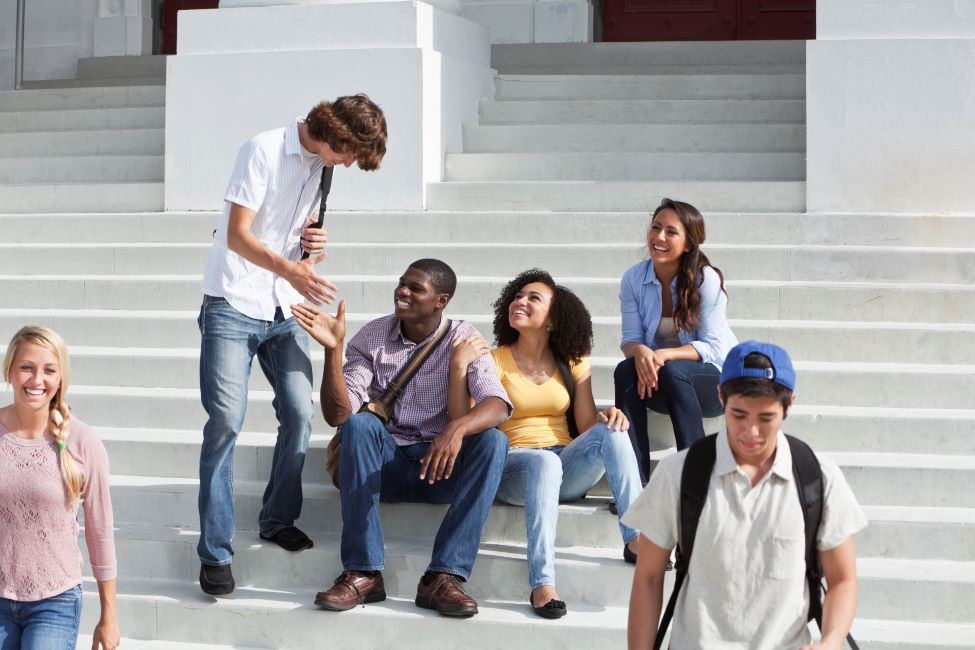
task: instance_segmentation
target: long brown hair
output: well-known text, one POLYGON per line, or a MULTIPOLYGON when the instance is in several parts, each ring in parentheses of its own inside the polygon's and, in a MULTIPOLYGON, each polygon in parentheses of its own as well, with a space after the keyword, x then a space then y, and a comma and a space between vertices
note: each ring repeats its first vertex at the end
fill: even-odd
POLYGON ((25 326, 16 333, 8 345, 3 364, 3 378, 9 383, 12 369, 21 346, 25 344, 34 344, 51 352, 57 361, 61 377, 60 386, 51 401, 49 408, 49 429, 58 448, 60 470, 68 495, 72 499, 80 498, 83 485, 83 475, 76 460, 67 448, 71 415, 65 396, 70 380, 70 361, 64 341, 55 331, 42 326, 25 326))
POLYGON ((680 257, 676 280, 677 305, 674 310, 674 322, 677 329, 692 333, 697 327, 700 321, 701 303, 700 285, 703 281, 704 268, 709 266, 718 274, 721 291, 727 295, 722 272, 710 262, 708 258, 700 249, 706 238, 705 222, 702 215, 694 206, 688 203, 665 198, 653 213, 650 224, 651 228, 654 219, 662 210, 670 210, 675 213, 685 230, 687 251, 680 257))

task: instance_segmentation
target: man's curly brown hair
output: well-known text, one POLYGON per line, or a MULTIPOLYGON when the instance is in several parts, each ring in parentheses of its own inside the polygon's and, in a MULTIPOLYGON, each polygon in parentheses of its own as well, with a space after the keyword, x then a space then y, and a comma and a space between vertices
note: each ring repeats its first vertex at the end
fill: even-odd
POLYGON ((493 305, 494 311, 493 331, 497 345, 511 345, 518 339, 519 333, 509 324, 508 309, 518 292, 526 285, 537 282, 544 284, 554 291, 549 313, 552 329, 550 333, 549 344, 557 358, 567 362, 576 363, 591 353, 593 338, 592 322, 589 311, 578 297, 566 287, 556 284, 550 274, 540 269, 531 269, 521 273, 506 285, 493 305))
POLYGON ((350 153, 354 155, 358 165, 362 170, 370 171, 378 169, 386 151, 387 127, 384 115, 381 109, 364 94, 359 94, 352 96, 342 96, 331 102, 323 101, 311 109, 305 119, 309 135, 313 138, 326 143, 335 152, 341 154, 350 153))

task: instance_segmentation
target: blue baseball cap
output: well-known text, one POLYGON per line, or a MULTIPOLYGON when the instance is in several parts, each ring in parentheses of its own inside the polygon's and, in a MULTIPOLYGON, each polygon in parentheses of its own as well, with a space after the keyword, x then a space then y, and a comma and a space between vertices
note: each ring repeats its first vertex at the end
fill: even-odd
POLYGON ((731 380, 748 377, 769 379, 787 388, 791 391, 795 391, 796 379, 796 374, 788 353, 782 348, 776 345, 753 340, 749 340, 738 344, 729 351, 723 363, 720 378, 722 384, 731 380), (745 358, 752 353, 760 353, 770 360, 772 368, 766 369, 744 367, 745 358))

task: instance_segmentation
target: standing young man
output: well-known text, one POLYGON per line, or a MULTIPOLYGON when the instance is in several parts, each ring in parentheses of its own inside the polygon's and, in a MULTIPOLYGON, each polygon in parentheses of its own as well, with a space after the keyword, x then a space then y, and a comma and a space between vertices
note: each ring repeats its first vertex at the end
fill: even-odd
MULTIPOLYGON (((771 344, 748 341, 733 347, 723 363, 719 395, 725 409, 726 427, 716 435, 714 461, 686 575, 674 612, 670 645, 672 649, 730 647, 754 649, 839 649, 851 627, 856 607, 857 584, 853 535, 866 525, 865 517, 838 467, 829 459, 818 457, 823 482, 822 515, 815 539, 819 558, 828 586, 823 609, 821 642, 813 646, 807 624, 810 598, 806 577, 804 517, 793 469, 793 454, 781 426, 794 399, 796 374, 786 350, 771 344)), ((671 550, 680 540, 682 472, 689 450, 662 459, 647 487, 623 518, 624 523, 641 531, 639 555, 630 600, 628 635, 630 650, 652 648, 662 605, 664 575, 671 550)))
POLYGON ((235 519, 232 463, 235 442, 244 420, 252 361, 255 354, 274 392, 273 405, 279 425, 271 471, 259 517, 260 536, 292 551, 310 547, 313 542, 294 525, 302 506, 301 475, 312 423, 311 370, 307 336, 290 316, 289 306, 304 299, 316 304, 333 302, 337 287, 316 273, 315 264, 324 259, 325 231, 308 226, 317 218, 322 167, 357 163, 362 170, 377 170, 385 153, 387 132, 383 111, 363 94, 320 103, 288 126, 258 134, 241 147, 225 196, 225 208, 203 276, 204 297, 198 321, 201 333, 200 376, 201 399, 208 416, 201 449, 199 506, 201 535, 197 550, 201 561, 200 586, 210 595, 228 594, 235 588, 231 567, 235 519), (303 251, 311 256, 301 261, 303 251))
POLYGON ((379 502, 450 503, 437 533, 430 563, 417 588, 416 605, 450 616, 467 617, 477 614, 477 602, 463 591, 477 555, 481 533, 495 495, 507 455, 507 438, 496 427, 510 416, 511 407, 490 355, 483 355, 468 366, 468 390, 475 405, 466 415, 450 420, 447 411, 447 393, 452 346, 478 333, 470 323, 452 320, 446 334, 396 400, 391 417, 385 423, 373 413, 357 412, 365 402, 379 400, 398 372, 419 348, 435 338, 443 323, 443 311, 457 287, 454 272, 442 260, 424 259, 413 262, 402 276, 394 293, 394 313, 369 322, 344 346, 346 328, 343 300, 334 318, 304 304, 292 307, 300 324, 326 349, 320 401, 326 421, 333 426, 342 426, 339 480, 343 523, 341 550, 343 571, 330 588, 316 595, 315 604, 324 609, 341 612, 365 603, 384 601, 384 537, 379 515, 379 502), (347 359, 343 369, 343 346, 347 359))

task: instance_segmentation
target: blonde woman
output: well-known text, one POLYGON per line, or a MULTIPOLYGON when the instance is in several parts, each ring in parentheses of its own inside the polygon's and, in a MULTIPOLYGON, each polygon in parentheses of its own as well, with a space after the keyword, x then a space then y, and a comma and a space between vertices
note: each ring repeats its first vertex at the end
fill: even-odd
POLYGON ((0 408, 0 647, 4 650, 73 650, 76 645, 82 605, 81 579, 82 557, 78 544, 77 510, 83 507, 86 543, 101 602, 101 617, 94 631, 92 649, 115 650, 121 637, 116 619, 115 588, 116 568, 107 453, 92 429, 71 415, 65 396, 69 383, 69 358, 62 338, 45 327, 27 326, 18 331, 8 345, 3 366, 3 377, 12 390, 13 404, 0 408))

